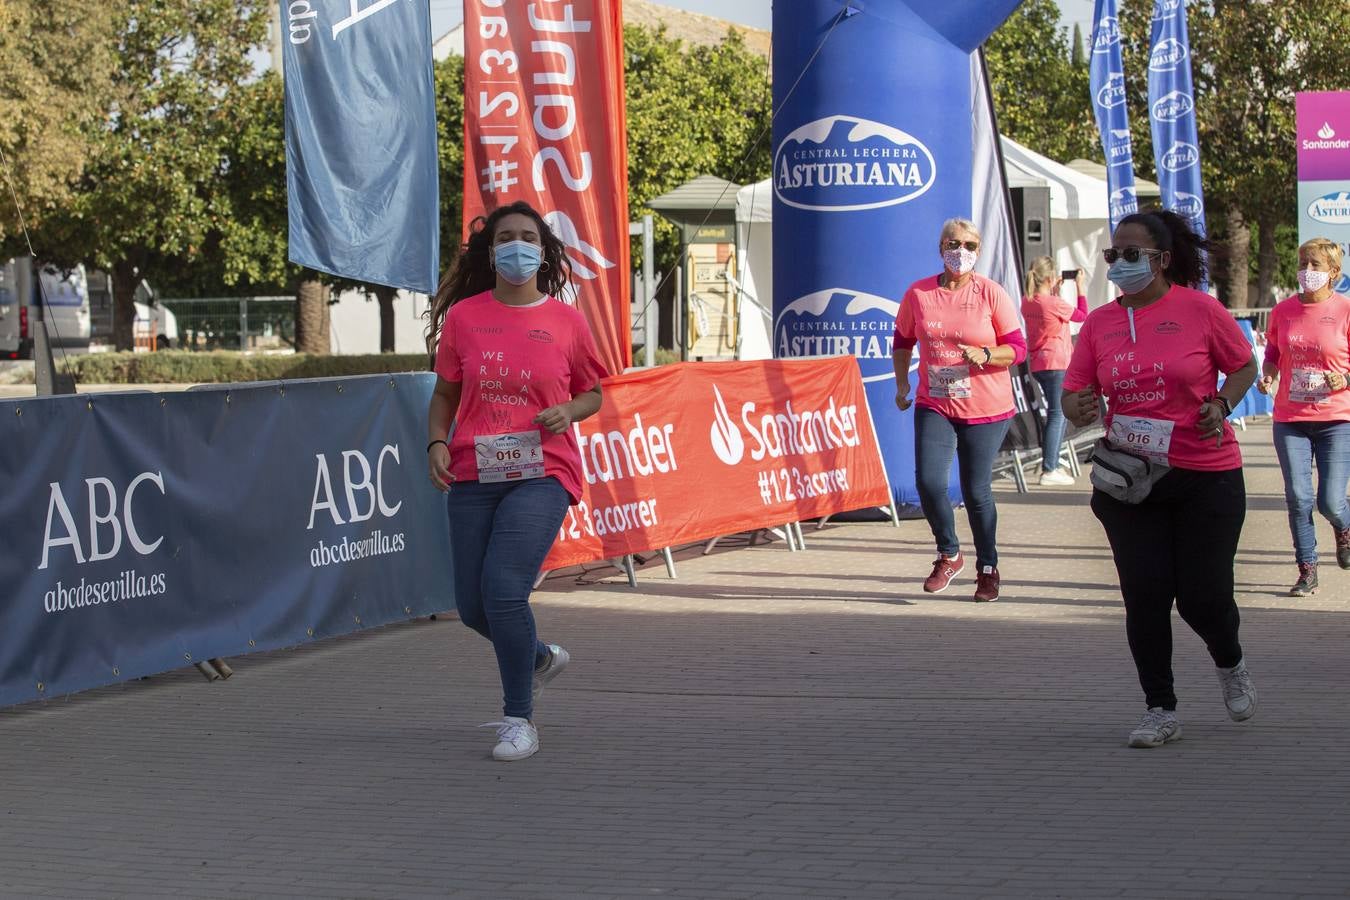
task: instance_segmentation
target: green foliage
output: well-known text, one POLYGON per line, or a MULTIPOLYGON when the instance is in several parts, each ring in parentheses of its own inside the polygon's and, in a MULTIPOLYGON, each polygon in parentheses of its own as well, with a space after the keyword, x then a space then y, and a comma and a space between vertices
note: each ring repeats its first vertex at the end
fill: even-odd
POLYGON ((1089 71, 1081 53, 1072 53, 1066 29, 1059 25, 1060 11, 1054 0, 1027 0, 991 37, 984 47, 1001 134, 1062 163, 1075 158, 1102 159, 1102 153, 1090 104, 1089 71))
POLYGON ((453 56, 436 64, 434 74, 437 120, 439 164, 440 218, 440 259, 442 270, 446 270, 459 251, 462 242, 464 139, 464 59, 453 56))
MULTIPOLYGON (((103 123, 101 113, 114 99, 113 70, 114 18, 111 4, 90 4, 81 0, 0 0, 0 148, 9 165, 29 229, 39 228, 47 215, 66 204, 93 151, 93 131, 103 123)), ((5 182, 0 207, 0 241, 6 250, 17 252, 20 246, 19 218, 10 195, 10 185, 5 182)))
POLYGON ((69 358, 79 384, 177 384, 228 383, 429 371, 429 361, 425 354, 333 355, 254 355, 222 351, 206 353, 198 352, 167 351, 155 353, 105 353, 82 355, 69 358))
MULTIPOLYGON (((745 185, 769 176, 771 164, 771 144, 768 132, 772 111, 772 94, 768 61, 747 49, 742 38, 732 30, 719 45, 689 47, 659 31, 628 25, 624 33, 628 139, 629 215, 640 219, 648 201, 700 175, 710 174, 745 185)), ((678 233, 674 226, 657 216, 657 269, 662 272, 674 265, 678 254, 678 233)), ((635 248, 634 265, 640 265, 640 252, 635 248)))

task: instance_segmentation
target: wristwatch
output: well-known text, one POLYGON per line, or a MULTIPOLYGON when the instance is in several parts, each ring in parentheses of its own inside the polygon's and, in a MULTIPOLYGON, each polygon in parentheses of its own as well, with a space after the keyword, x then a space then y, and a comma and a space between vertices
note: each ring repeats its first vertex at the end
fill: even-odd
POLYGON ((991 351, 989 347, 986 346, 981 348, 984 353, 985 357, 985 364, 988 365, 992 359, 992 355, 991 351))
POLYGON ((1223 406, 1225 413, 1225 417, 1232 415, 1233 409, 1231 404, 1227 399, 1227 398, 1220 394, 1216 394, 1214 400, 1223 406))

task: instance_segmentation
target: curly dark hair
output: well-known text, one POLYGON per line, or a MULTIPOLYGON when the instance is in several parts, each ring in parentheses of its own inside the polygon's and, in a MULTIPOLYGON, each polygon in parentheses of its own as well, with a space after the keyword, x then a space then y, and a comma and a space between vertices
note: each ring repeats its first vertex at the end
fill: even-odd
POLYGON ((572 267, 566 255, 564 245, 534 208, 522 200, 494 209, 485 217, 479 216, 470 223, 470 234, 453 263, 442 278, 427 314, 426 340, 428 351, 434 358, 441 328, 449 308, 460 301, 492 289, 496 284, 496 274, 491 262, 489 250, 501 219, 513 214, 525 215, 534 220, 538 230, 543 252, 543 262, 536 278, 536 285, 541 292, 559 298, 571 283, 572 267))
POLYGON ((1208 256, 1212 250, 1209 241, 1195 231, 1187 219, 1173 211, 1162 209, 1152 209, 1126 216, 1117 225, 1117 229, 1128 224, 1137 224, 1142 226, 1151 234, 1157 249, 1170 251, 1171 259, 1163 274, 1172 283, 1197 288, 1208 279, 1208 256))

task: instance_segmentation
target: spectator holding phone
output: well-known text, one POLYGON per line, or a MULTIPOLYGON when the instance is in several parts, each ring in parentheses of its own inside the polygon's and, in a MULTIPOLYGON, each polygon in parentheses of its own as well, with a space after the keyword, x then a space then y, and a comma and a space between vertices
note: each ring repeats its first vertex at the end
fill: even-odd
POLYGON ((1033 260, 1026 274, 1022 313, 1025 324, 1031 374, 1040 385, 1047 407, 1047 417, 1043 439, 1040 484, 1062 486, 1074 484, 1072 476, 1060 468, 1060 452, 1066 427, 1060 396, 1072 349, 1072 341, 1069 322, 1083 322, 1087 317, 1087 300, 1078 287, 1078 270, 1058 272, 1053 257, 1043 256, 1033 260), (1061 290, 1065 280, 1073 283, 1077 297, 1076 306, 1061 297, 1061 290))
POLYGON ((1280 302, 1271 313, 1266 333, 1265 359, 1259 389, 1274 396, 1274 441, 1285 484, 1285 493, 1299 579, 1289 591, 1291 596, 1308 596, 1318 589, 1318 554, 1313 512, 1315 507, 1331 523, 1335 535, 1337 562, 1342 569, 1350 569, 1350 509, 1345 495, 1350 474, 1350 398, 1346 373, 1350 371, 1350 299, 1332 290, 1341 275, 1341 247, 1327 238, 1313 238, 1299 247, 1299 293, 1280 302), (1313 466, 1317 467, 1317 490, 1313 485, 1313 466))

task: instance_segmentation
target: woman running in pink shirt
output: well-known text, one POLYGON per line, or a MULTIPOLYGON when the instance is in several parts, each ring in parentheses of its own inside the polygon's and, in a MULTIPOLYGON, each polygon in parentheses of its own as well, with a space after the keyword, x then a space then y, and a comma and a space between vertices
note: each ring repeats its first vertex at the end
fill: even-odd
POLYGON ((924 585, 925 592, 941 593, 965 567, 947 488, 954 456, 958 460, 961 489, 976 548, 977 582, 973 600, 983 602, 998 600, 1000 589, 996 537, 997 515, 992 489, 992 468, 1016 410, 1008 368, 1026 358, 1026 346, 1014 304, 999 284, 974 272, 981 236, 972 222, 953 218, 944 224, 938 245, 945 271, 914 283, 906 291, 897 316, 893 357, 897 387, 896 405, 903 411, 916 404, 914 431, 916 476, 923 511, 937 543, 938 557, 924 585), (916 400, 910 401, 909 368, 915 344, 919 347, 920 374, 916 400))
POLYGON ((1171 611, 1174 601, 1183 620, 1204 640, 1216 667, 1229 717, 1238 722, 1255 715, 1257 700, 1239 639, 1239 612, 1234 596, 1234 561, 1246 512, 1241 453, 1226 418, 1256 380, 1256 362, 1249 342, 1228 312, 1214 298, 1194 288, 1205 280, 1207 243, 1176 213, 1160 211, 1130 215, 1122 219, 1104 256, 1121 297, 1091 313, 1079 335, 1065 379, 1063 399, 1066 416, 1080 428, 1098 420, 1105 399, 1107 441, 1112 448, 1149 460, 1161 475, 1143 501, 1129 504, 1095 488, 1090 506, 1104 526, 1113 552, 1126 612, 1126 633, 1148 709, 1128 740, 1130 747, 1156 747, 1181 737, 1172 672, 1171 611), (1228 375, 1221 390, 1216 389, 1220 374, 1228 375))
POLYGON ((1042 445, 1042 467, 1039 484, 1065 486, 1074 484, 1072 476, 1060 468, 1060 453, 1066 426, 1060 396, 1073 345, 1069 322, 1083 322, 1087 316, 1087 299, 1078 289, 1077 272, 1073 280, 1077 297, 1077 306, 1061 298, 1062 278, 1052 257, 1042 256, 1033 260, 1027 272, 1022 310, 1026 331, 1030 371, 1040 387, 1047 406, 1047 416, 1042 445))
POLYGON ((429 348, 434 349, 437 380, 428 415, 428 459, 431 482, 447 493, 456 602, 462 622, 492 642, 503 687, 504 708, 492 757, 505 761, 529 758, 540 746, 532 717, 534 696, 567 665, 570 656, 560 646, 539 641, 528 600, 541 566, 555 540, 567 510, 581 498, 580 452, 571 425, 596 413, 601 405, 600 379, 605 375, 587 322, 578 311, 556 298, 567 288, 570 272, 562 244, 532 207, 520 202, 497 209, 473 226, 467 244, 440 285, 430 312, 429 348))
POLYGON ((1313 512, 1315 506, 1334 528, 1338 566, 1350 569, 1350 513, 1345 492, 1350 475, 1350 397, 1346 373, 1350 371, 1350 299, 1332 290, 1341 275, 1341 247, 1326 238, 1313 238, 1299 247, 1299 293, 1277 304, 1270 316, 1266 333, 1267 342, 1260 391, 1274 394, 1274 440, 1284 479, 1287 505, 1299 576, 1289 595, 1306 597, 1318 589, 1318 554, 1313 512), (1319 476, 1317 490, 1313 485, 1313 464, 1319 476))

